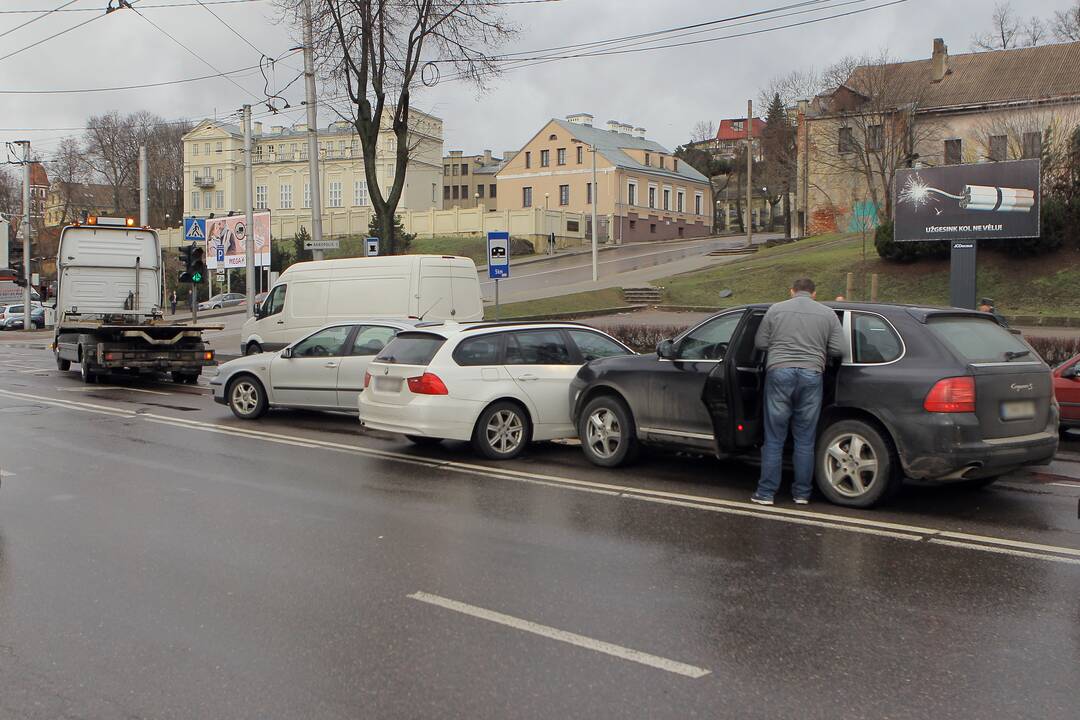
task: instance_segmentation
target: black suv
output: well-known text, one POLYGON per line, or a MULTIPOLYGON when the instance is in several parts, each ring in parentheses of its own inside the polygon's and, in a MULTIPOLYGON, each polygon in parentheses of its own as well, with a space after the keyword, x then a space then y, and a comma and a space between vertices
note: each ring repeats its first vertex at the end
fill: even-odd
MULTIPOLYGON (((831 303, 842 323, 845 339, 844 358, 827 369, 815 462, 818 489, 833 503, 867 508, 892 495, 906 477, 929 482, 962 482, 981 486, 1020 466, 1049 463, 1057 448, 1058 407, 1053 398, 1050 369, 1023 339, 1002 327, 988 314, 957 309, 877 304, 831 303)), ((727 456, 754 452, 761 444, 765 355, 754 347, 754 336, 769 305, 736 307, 713 316, 673 340, 661 341, 655 354, 600 359, 583 366, 571 386, 570 407, 586 457, 596 465, 614 467, 633 460, 640 442, 727 456)))

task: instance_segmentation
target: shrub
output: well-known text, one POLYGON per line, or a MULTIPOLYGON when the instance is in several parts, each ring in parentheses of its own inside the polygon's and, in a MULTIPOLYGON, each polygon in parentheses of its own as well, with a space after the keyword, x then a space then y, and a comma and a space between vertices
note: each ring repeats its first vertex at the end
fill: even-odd
POLYGON ((647 325, 623 324, 606 326, 602 328, 603 330, 638 352, 652 352, 660 341, 673 338, 684 330, 688 326, 672 325, 647 325))
POLYGON ((1037 336, 1025 336, 1025 339, 1047 363, 1053 367, 1080 353, 1080 338, 1045 337, 1037 336))

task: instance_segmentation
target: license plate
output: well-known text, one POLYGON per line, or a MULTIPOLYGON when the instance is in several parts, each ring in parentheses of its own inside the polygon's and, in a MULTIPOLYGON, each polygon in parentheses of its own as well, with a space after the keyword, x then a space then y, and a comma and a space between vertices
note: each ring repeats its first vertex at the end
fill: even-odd
POLYGON ((401 378, 393 377, 374 377, 375 389, 381 392, 389 392, 396 393, 400 392, 402 382, 401 378))
POLYGON ((1031 419, 1035 417, 1036 406, 1034 401, 1028 400, 1014 401, 1003 402, 1001 406, 1001 418, 1004 420, 1010 420, 1031 419))

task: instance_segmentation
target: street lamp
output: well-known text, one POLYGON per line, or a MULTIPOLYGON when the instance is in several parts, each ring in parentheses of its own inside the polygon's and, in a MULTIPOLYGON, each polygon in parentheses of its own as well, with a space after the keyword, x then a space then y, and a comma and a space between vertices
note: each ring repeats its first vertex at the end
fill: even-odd
POLYGON ((592 194, 591 198, 592 226, 592 278, 595 283, 598 279, 598 235, 597 212, 598 188, 596 170, 596 157, 597 153, 594 145, 590 145, 577 139, 573 139, 574 144, 584 145, 592 155, 592 194))

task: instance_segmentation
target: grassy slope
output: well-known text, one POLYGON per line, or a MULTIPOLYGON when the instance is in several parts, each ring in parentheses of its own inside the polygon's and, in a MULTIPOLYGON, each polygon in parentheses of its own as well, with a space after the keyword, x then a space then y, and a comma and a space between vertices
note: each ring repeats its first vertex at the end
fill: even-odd
MULTIPOLYGON (((624 305, 619 287, 542 299, 506 304, 501 307, 500 319, 585 311, 615 307, 624 305)), ((485 308, 485 319, 494 319, 495 315, 494 305, 485 308)))

